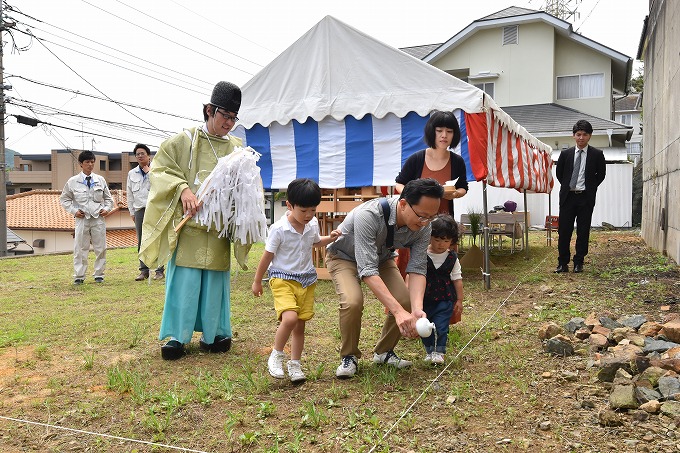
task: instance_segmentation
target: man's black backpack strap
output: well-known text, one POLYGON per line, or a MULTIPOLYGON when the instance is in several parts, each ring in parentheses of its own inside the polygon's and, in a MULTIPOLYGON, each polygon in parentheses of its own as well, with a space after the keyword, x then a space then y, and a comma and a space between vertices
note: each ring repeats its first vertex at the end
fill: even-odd
POLYGON ((385 223, 387 230, 387 236, 386 245, 390 250, 394 250, 394 225, 389 225, 390 211, 391 213, 390 206, 386 198, 380 198, 380 204, 383 211, 383 215, 385 223))

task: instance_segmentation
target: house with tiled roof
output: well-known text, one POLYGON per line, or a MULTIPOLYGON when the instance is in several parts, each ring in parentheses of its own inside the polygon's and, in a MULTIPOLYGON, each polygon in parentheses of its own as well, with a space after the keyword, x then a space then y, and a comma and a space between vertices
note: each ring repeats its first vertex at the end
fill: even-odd
POLYGON ((626 144, 629 160, 637 163, 641 156, 643 147, 642 122, 642 97, 640 93, 630 93, 632 94, 615 99, 615 113, 617 122, 633 127, 633 134, 630 139, 626 144))
MULTIPOLYGON (((20 246, 19 252, 30 253, 24 250, 33 249, 34 253, 39 254, 61 252, 71 252, 73 248, 75 221, 74 217, 63 209, 59 201, 61 191, 55 190, 32 190, 18 194, 7 196, 6 202, 7 208, 7 227, 11 229, 26 242, 20 246)), ((122 190, 111 190, 114 203, 114 208, 106 218, 107 234, 107 248, 137 246, 135 227, 127 206, 126 192, 122 190)))
MULTIPOLYGON (((544 11, 513 6, 475 20, 443 43, 408 47, 401 50, 483 90, 507 113, 530 133, 553 148, 553 160, 557 161, 561 151, 574 145, 572 127, 579 119, 587 119, 594 127, 590 144, 603 150, 608 163, 607 176, 600 191, 593 216, 593 226, 605 219, 616 226, 630 226, 632 221, 632 180, 633 166, 629 163, 626 145, 633 135, 633 126, 620 122, 614 112, 614 100, 629 94, 633 62, 632 58, 576 32, 571 24, 544 11)), ((558 206, 557 189, 551 196, 552 206, 558 206)), ((541 209, 536 206, 530 207, 532 211, 540 213, 541 209)))

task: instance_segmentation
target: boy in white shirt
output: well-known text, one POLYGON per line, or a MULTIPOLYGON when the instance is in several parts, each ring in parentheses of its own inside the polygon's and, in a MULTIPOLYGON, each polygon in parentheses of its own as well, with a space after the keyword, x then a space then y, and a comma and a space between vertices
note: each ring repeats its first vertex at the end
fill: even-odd
POLYGON ((304 382, 306 378, 302 371, 300 361, 304 343, 305 322, 314 316, 314 294, 317 278, 316 270, 312 262, 312 247, 324 247, 339 237, 340 232, 334 229, 329 236, 320 236, 319 226, 315 214, 321 199, 321 189, 312 179, 300 178, 290 182, 287 191, 287 213, 271 226, 263 255, 257 268, 252 286, 252 292, 257 297, 262 296, 262 281, 265 271, 269 271, 269 283, 274 300, 274 305, 280 322, 275 337, 273 350, 268 360, 268 368, 270 375, 276 378, 284 378, 283 362, 285 357, 283 350, 289 338, 291 338, 291 359, 287 364, 289 379, 295 384, 304 382))

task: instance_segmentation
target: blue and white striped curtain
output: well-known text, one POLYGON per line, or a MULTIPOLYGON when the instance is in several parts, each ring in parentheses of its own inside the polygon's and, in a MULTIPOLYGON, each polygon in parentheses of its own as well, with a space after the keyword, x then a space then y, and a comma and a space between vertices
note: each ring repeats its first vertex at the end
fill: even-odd
MULTIPOLYGON (((422 117, 412 111, 402 119, 391 113, 380 120, 369 114, 358 120, 350 116, 341 121, 329 117, 320 122, 308 119, 304 124, 294 120, 284 126, 273 122, 268 128, 257 124, 245 131, 246 144, 262 154, 258 163, 265 189, 285 189, 294 178, 306 177, 317 181, 322 188, 334 188, 376 186, 391 186, 405 161, 411 154, 426 147, 423 138, 424 127, 429 117, 422 117)), ((469 162, 464 112, 455 110, 461 126, 462 138, 459 150, 464 159, 469 162)), ((473 175, 468 164, 468 179, 473 175)))

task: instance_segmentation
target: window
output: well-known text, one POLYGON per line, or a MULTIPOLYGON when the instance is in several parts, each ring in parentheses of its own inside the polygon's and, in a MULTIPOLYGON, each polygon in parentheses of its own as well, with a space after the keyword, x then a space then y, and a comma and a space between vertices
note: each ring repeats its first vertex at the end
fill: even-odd
POLYGON ((505 26, 503 29, 503 45, 518 44, 518 25, 514 25, 510 26, 505 26))
POLYGON ((591 98, 603 97, 604 93, 604 73, 592 74, 557 77, 557 100, 568 99, 591 98))
POLYGON ((100 160, 100 170, 102 171, 106 171, 106 161, 104 160, 100 160))
POLYGON ((31 165, 29 164, 21 164, 21 171, 27 171, 25 172, 31 171, 31 165))
POLYGON ((635 155, 639 155, 641 152, 641 147, 639 142, 628 142, 626 143, 627 153, 630 154, 635 155))
POLYGON ((630 126, 632 125, 632 114, 622 114, 620 117, 620 122, 623 124, 630 126))
POLYGON ((486 93, 491 97, 493 98, 494 96, 494 82, 487 82, 483 83, 475 84, 474 86, 480 89, 486 93))

